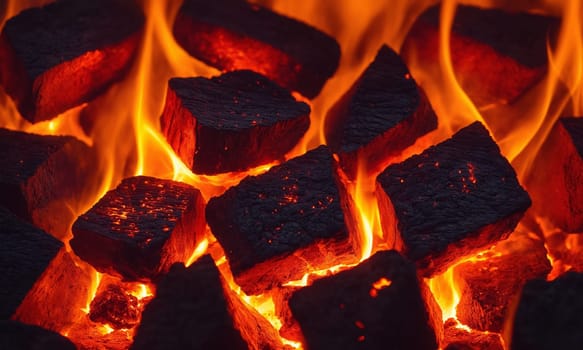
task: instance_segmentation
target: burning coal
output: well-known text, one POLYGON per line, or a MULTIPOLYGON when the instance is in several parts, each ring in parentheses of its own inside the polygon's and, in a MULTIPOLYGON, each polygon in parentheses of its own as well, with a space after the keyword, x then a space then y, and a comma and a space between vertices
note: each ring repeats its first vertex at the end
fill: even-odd
POLYGON ((10 1, 0 4, 0 233, 4 241, 0 254, 2 301, 0 348, 158 349, 177 348, 216 349, 385 349, 574 349, 580 347, 583 322, 580 310, 583 267, 582 249, 583 95, 583 7, 579 1, 404 1, 373 1, 188 0, 10 1))

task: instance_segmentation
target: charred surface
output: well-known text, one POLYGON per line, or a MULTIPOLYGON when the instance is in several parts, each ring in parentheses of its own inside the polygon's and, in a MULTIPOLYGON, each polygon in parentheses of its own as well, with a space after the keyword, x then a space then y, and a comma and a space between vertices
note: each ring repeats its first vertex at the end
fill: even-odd
POLYGON ((0 319, 8 319, 15 313, 18 307, 52 261, 63 247, 62 243, 45 232, 18 218, 0 206, 0 234, 2 238, 0 267, 1 285, 0 319))
POLYGON ((87 299, 92 282, 93 274, 79 266, 68 251, 62 247, 30 290, 11 318, 27 324, 35 325, 58 332, 68 329, 77 322, 83 313, 81 311, 87 304, 87 299))
POLYGON ((521 289, 526 281, 537 278, 544 278, 551 270, 551 266, 546 256, 547 252, 542 242, 515 233, 508 239, 500 243, 477 261, 471 261, 457 266, 454 271, 456 281, 460 281, 460 300, 456 310, 458 319, 464 324, 476 330, 502 333, 505 319, 514 297, 521 289))
POLYGON ((560 118, 559 122, 567 132, 569 136, 571 142, 572 142, 580 157, 583 157, 583 117, 569 117, 567 118, 560 118))
POLYGON ((257 166, 282 159, 287 151, 294 147, 309 127, 310 107, 306 104, 295 100, 289 92, 259 74, 249 71, 235 71, 212 79, 202 78, 174 78, 170 80, 166 104, 161 120, 162 131, 170 144, 181 158, 195 173, 206 174, 213 174, 245 170, 257 166))
POLYGON ((177 349, 181 348, 196 349, 247 349, 247 345, 235 327, 228 309, 228 302, 224 294, 219 272, 208 254, 188 268, 177 264, 172 267, 169 272, 157 285, 157 295, 147 306, 142 315, 142 321, 138 328, 132 349, 177 349))
POLYGON ((0 234, 2 241, 2 245, 0 257, 0 273, 2 277, 0 284, 0 319, 6 319, 10 318, 28 324, 36 325, 55 331, 59 331, 75 322, 75 317, 81 308, 85 306, 89 285, 91 281, 87 275, 78 267, 74 263, 61 242, 38 228, 18 218, 5 209, 0 207, 0 234))
POLYGON ((129 329, 138 324, 140 315, 139 304, 138 299, 134 296, 125 292, 120 286, 113 284, 108 286, 105 290, 97 294, 91 303, 90 307, 91 311, 88 317, 94 322, 108 324, 115 329, 125 328, 129 329))
POLYGON ((132 349, 270 349, 280 348, 283 346, 275 341, 275 331, 266 325, 267 321, 254 314, 243 305, 234 305, 233 300, 236 296, 231 297, 210 255, 205 255, 188 268, 176 263, 157 285, 157 295, 147 306, 142 315, 142 320, 137 331, 132 349), (261 333, 260 344, 249 344, 243 339, 247 331, 246 327, 261 333), (233 308, 240 308, 239 312, 244 312, 248 318, 236 318, 247 323, 239 329, 235 321, 233 308))
POLYGON ((74 264, 62 243, 50 235, 15 216, 4 208, 0 207, 0 234, 2 238, 2 245, 0 257, 0 273, 2 277, 0 284, 0 319, 10 318, 24 323, 37 325, 47 329, 59 331, 75 322, 75 317, 86 303, 87 291, 90 281, 81 269, 74 264))
POLYGON ((73 218, 71 212, 66 207, 72 199, 80 195, 83 189, 83 183, 86 179, 88 166, 90 159, 90 151, 87 146, 73 137, 63 136, 42 136, 4 129, 0 129, 0 194, 0 205, 6 207, 20 217, 29 221, 58 237, 63 236, 73 218))
POLYGON ((473 331, 469 332, 463 329, 457 327, 457 322, 450 318, 444 325, 445 329, 444 334, 444 342, 446 345, 443 350, 505 350, 500 335, 495 333, 485 333, 473 331))
POLYGON ((424 275, 428 276, 442 271, 452 262, 461 257, 484 249, 509 235, 531 203, 528 195, 519 184, 514 171, 486 130, 480 123, 476 122, 455 134, 452 138, 398 164, 388 167, 377 179, 377 191, 384 234, 396 241, 395 246, 418 264, 424 275))
POLYGON ((126 1, 112 0, 92 2, 64 0, 39 8, 28 9, 7 21, 0 39, 0 82, 17 104, 19 110, 24 117, 33 123, 54 117, 72 107, 88 101, 104 90, 113 82, 120 79, 129 65, 139 42, 139 38, 144 19, 140 9, 126 1))
POLYGON ((534 209, 540 217, 544 217, 565 232, 574 233, 583 232, 583 186, 580 179, 583 174, 583 118, 561 118, 556 122, 535 161, 531 177, 527 180, 529 191, 533 197, 534 209))
POLYGON ((293 314, 302 329, 307 347, 313 349, 381 349, 388 346, 392 349, 438 349, 437 339, 432 327, 441 322, 440 315, 434 315, 440 319, 434 321, 429 313, 424 297, 430 298, 432 303, 431 309, 439 308, 434 303, 427 288, 417 277, 414 264, 407 261, 395 251, 385 251, 374 254, 371 258, 354 268, 317 281, 312 285, 295 292, 289 302, 293 314))
POLYGON ((186 0, 180 10, 174 24, 174 34, 177 41, 191 55, 220 70, 229 71, 240 69, 251 69, 268 77, 282 86, 301 93, 310 98, 316 97, 329 77, 336 71, 340 57, 340 47, 333 38, 308 25, 241 0, 224 0, 218 1, 186 0))
MULTIPOLYGON (((303 337, 300 327, 297 321, 293 316, 291 309, 289 305, 289 300, 294 292, 302 288, 301 286, 283 286, 276 289, 274 293, 272 293, 273 297, 272 299, 275 306, 275 313, 282 323, 282 326, 279 330, 279 334, 283 337, 287 339, 300 341, 303 337)), ((308 284, 313 283, 308 280, 308 284)))
MULTIPOLYGON (((489 9, 460 5, 456 9, 450 41, 452 64, 461 86, 471 99, 480 107, 496 103, 511 103, 531 86, 540 80, 546 72, 547 60, 547 38, 555 35, 559 25, 559 19, 526 13, 509 12, 498 9, 489 9)), ((421 60, 417 64, 435 65, 439 54, 439 6, 433 6, 419 17, 408 34, 401 51, 407 61, 415 57, 421 60)))
POLYGON ((75 345, 66 338, 55 332, 50 331, 37 326, 24 324, 16 321, 0 320, 0 348, 5 349, 46 349, 73 350, 77 349, 75 345))
POLYGON ((331 109, 326 119, 326 135, 329 146, 341 157, 341 164, 350 174, 355 172, 359 157, 368 162, 370 167, 378 167, 389 158, 398 154, 405 148, 413 144, 416 139, 437 127, 437 118, 423 91, 417 85, 406 66, 397 53, 387 46, 383 45, 372 62, 352 87, 331 109))
POLYGON ((201 193, 196 189, 183 183, 143 176, 124 179, 119 186, 105 195, 87 212, 79 217, 72 227, 74 237, 71 241, 71 246, 77 255, 92 265, 99 271, 122 277, 128 280, 145 280, 165 271, 176 261, 186 261, 195 248, 198 239, 203 234, 205 225, 204 216, 204 204, 201 193))
POLYGON ((70 61, 84 53, 112 45, 124 39, 141 28, 143 24, 143 16, 138 9, 130 6, 119 0, 107 0, 96 3, 89 3, 72 0, 62 0, 57 3, 38 8, 33 8, 22 12, 7 22, 4 31, 11 42, 15 50, 22 58, 22 62, 31 78, 35 78, 52 68, 66 61, 70 61))
POLYGON ((583 294, 583 274, 572 272, 568 272, 554 281, 548 282, 544 279, 538 279, 527 282, 522 291, 520 302, 514 320, 511 348, 512 350, 567 349, 579 349, 583 343, 583 335, 580 331, 583 327, 583 302, 581 298, 583 294))
POLYGON ((271 169, 263 175, 246 178, 237 186, 231 188, 220 197, 212 198, 207 205, 206 214, 209 225, 213 233, 224 249, 232 271, 238 284, 248 293, 256 293, 286 281, 300 278, 310 268, 316 269, 334 265, 347 260, 355 262, 354 251, 348 237, 349 230, 344 218, 343 209, 335 176, 335 163, 328 148, 322 146, 303 155, 271 169))

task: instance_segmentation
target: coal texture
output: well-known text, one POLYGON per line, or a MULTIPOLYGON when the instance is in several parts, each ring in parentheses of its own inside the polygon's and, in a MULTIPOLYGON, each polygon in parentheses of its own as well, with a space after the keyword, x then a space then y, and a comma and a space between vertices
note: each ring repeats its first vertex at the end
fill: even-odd
POLYGON ((416 139, 437 127, 437 118, 425 94, 416 83, 407 67, 396 52, 384 44, 372 62, 350 89, 331 109, 326 119, 326 135, 328 144, 334 152, 340 155, 343 168, 356 170, 358 160, 366 160, 373 167, 400 153, 404 149, 414 143, 416 139))
POLYGON ((144 20, 143 15, 138 7, 130 2, 119 0, 91 1, 63 0, 42 7, 25 10, 7 21, 0 38, 0 83, 15 101, 22 116, 32 123, 50 119, 67 110, 90 100, 122 77, 128 68, 138 46, 144 20))
POLYGON ((308 129, 310 109, 306 103, 296 101, 288 91, 280 87, 262 75, 247 70, 232 72, 210 79, 200 77, 196 78, 174 78, 170 80, 165 108, 161 118, 161 129, 169 143, 184 162, 193 172, 201 174, 213 174, 240 171, 278 160, 282 160, 286 152, 292 149, 308 129))
POLYGON ((266 349, 283 348, 274 340, 276 333, 260 315, 254 314, 236 301, 237 296, 229 295, 230 291, 225 290, 225 284, 211 257, 206 254, 188 268, 178 263, 171 268, 168 274, 161 279, 157 285, 156 297, 146 306, 131 349, 266 349), (243 337, 248 328, 254 328, 259 344, 248 344, 243 337), (239 311, 239 320, 247 322, 243 325, 237 325, 235 319, 234 313, 239 311), (243 318, 242 313, 248 318, 243 318))
POLYGON ((173 29, 176 40, 188 53, 206 63, 223 71, 230 71, 240 69, 251 69, 266 76, 280 85, 294 91, 298 91, 310 99, 319 93, 327 79, 331 77, 338 67, 340 56, 340 47, 333 38, 315 28, 303 23, 242 0, 223 0, 217 1, 187 0, 183 4, 176 18, 173 29))
POLYGON ((499 243, 493 248, 483 254, 479 260, 462 263, 454 268, 454 277, 458 284, 460 300, 456 309, 456 315, 459 321, 475 330, 488 331, 492 333, 502 333, 505 319, 516 294, 520 291, 526 281, 536 278, 544 278, 551 270, 550 262, 546 256, 547 252, 542 241, 535 240, 515 232, 506 240, 499 243))
POLYGON ((227 190, 224 194, 209 201, 206 210, 206 217, 212 232, 223 248, 236 281, 248 293, 256 293, 286 281, 301 278, 308 268, 326 267, 355 259, 353 248, 349 240, 349 229, 343 214, 343 205, 337 185, 334 160, 328 147, 322 146, 281 165, 273 167, 265 174, 244 179, 240 184, 227 190))
POLYGON ((63 247, 62 243, 45 232, 34 226, 18 218, 4 208, 0 207, 0 233, 2 240, 0 259, 0 275, 2 275, 0 293, 0 319, 8 319, 14 314, 29 292, 63 247))
POLYGON ((79 217, 72 227, 73 239, 69 242, 77 255, 92 265, 99 271, 122 277, 127 280, 148 280, 167 270, 175 261, 186 261, 195 249, 197 242, 202 236, 205 227, 204 214, 204 203, 199 190, 183 183, 143 176, 138 176, 123 180, 119 186, 105 194, 89 211, 79 217))
POLYGON ((456 133, 452 138, 428 149, 419 155, 414 156, 401 163, 390 166, 377 177, 377 194, 384 235, 394 242, 395 247, 416 263, 426 277, 443 271, 455 260, 487 248, 510 234, 531 204, 529 196, 519 184, 514 171, 482 124, 476 122, 456 133))
POLYGON ((84 188, 84 183, 88 175, 89 164, 91 157, 90 149, 83 143, 72 137, 66 136, 43 136, 4 129, 0 129, 0 194, 0 204, 13 212, 20 217, 31 222, 54 235, 60 237, 66 233, 68 226, 74 219, 67 206, 81 195, 84 188))
POLYGON ((514 320, 511 346, 510 350, 543 350, 558 349, 571 350, 580 349, 583 342, 583 301, 581 297, 583 293, 583 274, 572 272, 569 272, 553 281, 549 282, 544 279, 537 279, 530 281, 524 286, 514 320))
POLYGON ((124 328, 129 329, 138 324, 140 315, 139 304, 138 298, 126 292, 119 286, 115 284, 111 284, 104 290, 96 294, 90 305, 90 312, 89 317, 91 321, 110 325, 114 329, 124 328))
POLYGON ((444 350, 504 350, 501 336, 497 333, 473 331, 475 330, 468 331, 462 328, 458 327, 458 322, 452 319, 448 319, 444 325, 444 338, 442 342, 445 343, 444 350))
POLYGON ((393 349, 438 349, 437 338, 433 326, 441 323, 440 314, 433 320, 429 310, 434 310, 438 308, 434 302, 429 308, 424 299, 430 295, 428 289, 417 277, 415 266, 395 251, 384 251, 377 253, 356 267, 316 281, 311 285, 294 293, 289 302, 293 315, 299 323, 303 333, 306 347, 310 349, 383 349, 389 347, 393 349))

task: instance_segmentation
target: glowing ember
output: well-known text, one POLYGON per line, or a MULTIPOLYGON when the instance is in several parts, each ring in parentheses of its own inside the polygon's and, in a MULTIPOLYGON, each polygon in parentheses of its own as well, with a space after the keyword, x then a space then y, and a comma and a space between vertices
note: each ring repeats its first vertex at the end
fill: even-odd
POLYGON ((116 329, 125 328, 130 328, 136 325, 139 321, 138 300, 135 296, 125 293, 118 285, 110 285, 92 301, 90 318, 92 321, 105 324, 116 329))
POLYGON ((211 230, 223 248, 236 281, 247 293, 258 294, 291 280, 299 279, 308 271, 314 269, 318 270, 340 264, 351 264, 358 260, 355 252, 358 242, 353 242, 350 237, 351 221, 344 217, 343 203, 335 172, 335 164, 330 150, 323 146, 271 169, 266 173, 256 177, 249 177, 220 196, 210 199, 206 209, 206 216, 211 230))
POLYGON ((390 286, 392 282, 389 280, 383 277, 378 280, 372 285, 374 289, 379 290, 390 286))
POLYGON ((372 287, 369 292, 370 296, 374 298, 378 296, 378 291, 385 288, 390 286, 393 282, 384 277, 383 277, 378 280, 372 284, 372 287))

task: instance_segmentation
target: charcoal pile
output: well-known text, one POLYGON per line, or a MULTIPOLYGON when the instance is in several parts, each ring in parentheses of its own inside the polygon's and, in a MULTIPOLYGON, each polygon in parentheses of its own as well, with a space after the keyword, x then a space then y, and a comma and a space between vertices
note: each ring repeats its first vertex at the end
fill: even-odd
POLYGON ((581 110, 580 64, 580 28, 583 5, 575 1, 553 4, 494 1, 491 9, 445 2, 439 5, 411 2, 288 2, 277 0, 82 1, 78 0, 10 1, 0 6, 0 270, 0 348, 105 350, 146 349, 337 349, 494 350, 581 349, 583 321, 583 205, 583 119, 575 117, 581 110))

